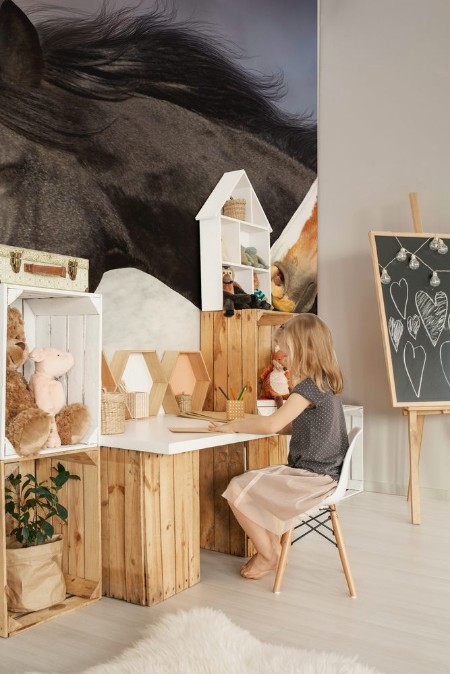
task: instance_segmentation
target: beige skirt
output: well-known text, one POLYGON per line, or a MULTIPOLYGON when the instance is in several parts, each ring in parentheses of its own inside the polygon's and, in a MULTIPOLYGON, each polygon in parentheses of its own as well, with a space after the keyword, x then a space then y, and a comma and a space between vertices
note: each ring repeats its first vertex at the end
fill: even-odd
POLYGON ((277 465, 246 472, 233 478, 222 496, 228 500, 234 507, 255 523, 276 534, 280 535, 294 526, 297 522, 298 516, 315 507, 336 489, 337 483, 331 476, 317 474, 306 470, 293 468, 283 465, 277 465))

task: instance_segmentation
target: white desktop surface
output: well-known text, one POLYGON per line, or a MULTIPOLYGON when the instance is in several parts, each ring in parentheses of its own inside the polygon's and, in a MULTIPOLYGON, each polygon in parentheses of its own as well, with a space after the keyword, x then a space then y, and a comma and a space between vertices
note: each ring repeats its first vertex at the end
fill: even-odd
POLYGON ((168 430, 169 427, 208 427, 208 421, 199 421, 195 419, 189 419, 172 415, 160 415, 143 419, 127 420, 125 424, 125 432, 120 434, 100 435, 100 442, 101 446, 153 453, 170 455, 213 447, 260 439, 274 435, 270 434, 261 435, 236 433, 174 433, 168 430))

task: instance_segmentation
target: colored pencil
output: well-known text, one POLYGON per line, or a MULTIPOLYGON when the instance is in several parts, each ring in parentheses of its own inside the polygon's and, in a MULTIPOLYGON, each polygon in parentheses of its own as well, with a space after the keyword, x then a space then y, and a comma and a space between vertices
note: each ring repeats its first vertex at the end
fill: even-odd
POLYGON ((242 400, 243 396, 244 395, 246 391, 246 387, 244 386, 243 386, 237 399, 238 400, 242 400))
POLYGON ((228 401, 229 400, 230 400, 229 396, 227 395, 223 389, 219 386, 218 387, 218 388, 228 401))
POLYGON ((234 388, 230 387, 230 392, 233 400, 236 400, 237 399, 233 389, 234 388))

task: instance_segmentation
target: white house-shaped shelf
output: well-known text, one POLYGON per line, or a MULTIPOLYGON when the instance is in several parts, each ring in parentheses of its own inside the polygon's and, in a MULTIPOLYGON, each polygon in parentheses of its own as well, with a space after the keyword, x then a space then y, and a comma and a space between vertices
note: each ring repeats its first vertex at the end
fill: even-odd
POLYGON ((202 311, 221 310, 223 305, 222 278, 222 266, 226 265, 232 268, 236 280, 244 291, 251 294, 255 289, 254 273, 256 274, 260 289, 270 301, 270 237, 271 227, 247 175, 244 169, 225 173, 220 180, 196 216, 200 224, 201 277, 202 311), (223 212, 224 203, 231 199, 245 199, 245 216, 241 219, 225 216, 223 212), (255 265, 243 264, 242 251, 249 247, 254 248, 260 260, 259 264, 264 264, 265 268, 255 265))

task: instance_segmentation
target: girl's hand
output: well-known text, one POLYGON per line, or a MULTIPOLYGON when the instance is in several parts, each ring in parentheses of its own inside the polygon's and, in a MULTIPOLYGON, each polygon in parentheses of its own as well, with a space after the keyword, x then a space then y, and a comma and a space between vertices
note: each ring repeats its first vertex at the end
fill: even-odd
POLYGON ((235 431, 233 427, 233 422, 225 423, 209 422, 208 427, 208 431, 227 433, 234 433, 235 431))

